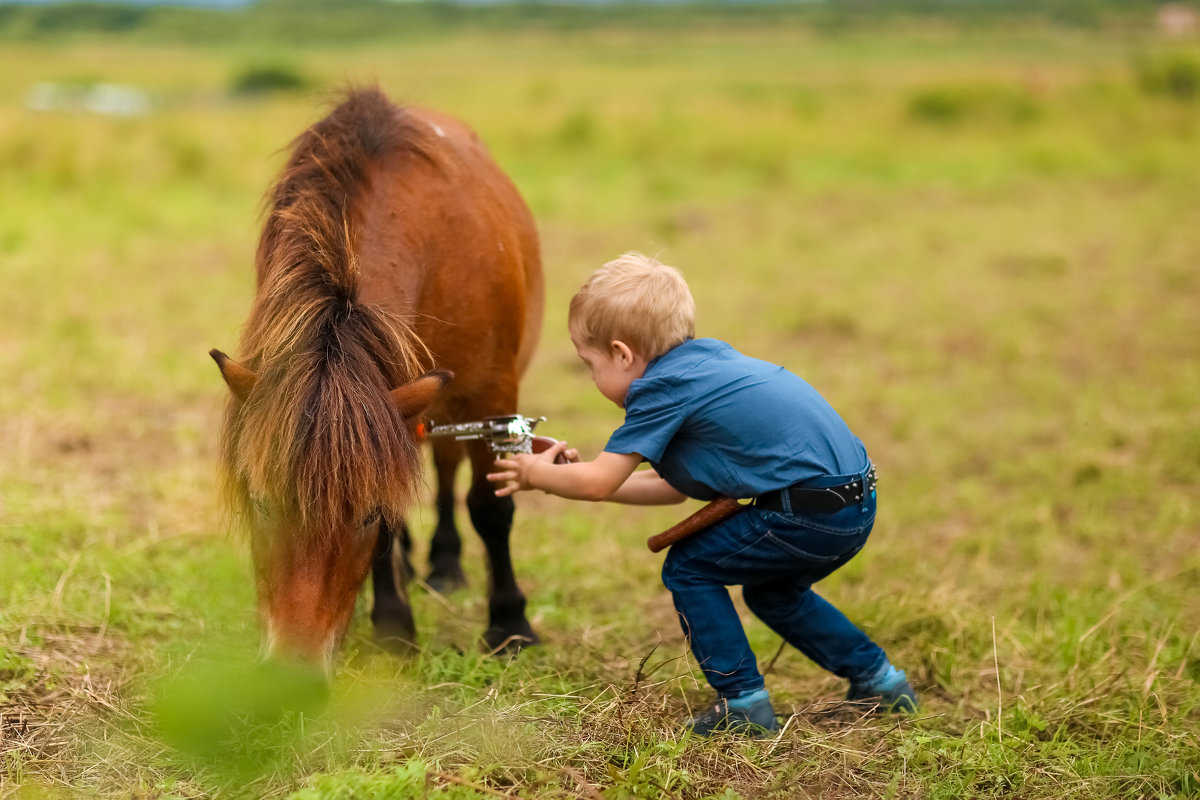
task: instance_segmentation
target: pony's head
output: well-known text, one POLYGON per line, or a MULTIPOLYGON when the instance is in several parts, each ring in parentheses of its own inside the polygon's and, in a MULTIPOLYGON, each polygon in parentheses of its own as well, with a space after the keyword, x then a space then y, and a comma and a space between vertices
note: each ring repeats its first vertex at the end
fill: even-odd
POLYGON ((290 158, 268 198, 269 211, 256 254, 257 290, 235 362, 216 350, 212 353, 230 390, 220 447, 228 505, 250 530, 266 653, 288 655, 328 666, 353 609, 356 593, 368 570, 380 519, 398 519, 422 483, 415 418, 431 403, 451 376, 448 372, 426 372, 433 359, 406 319, 360 299, 359 240, 364 198, 382 159, 397 152, 420 159, 432 159, 412 125, 376 89, 353 92, 335 111, 297 137, 290 158))
POLYGON ((370 308, 354 312, 365 318, 359 326, 344 320, 328 341, 318 336, 305 347, 267 357, 260 351, 242 364, 215 350, 211 352, 230 391, 221 448, 225 490, 229 505, 250 531, 266 656, 291 657, 330 669, 334 652, 352 613, 357 592, 368 570, 381 519, 398 519, 422 484, 415 422, 452 376, 446 371, 428 372, 407 380, 398 377, 413 367, 380 360, 378 352, 399 352, 394 348, 374 349, 382 318, 370 308))

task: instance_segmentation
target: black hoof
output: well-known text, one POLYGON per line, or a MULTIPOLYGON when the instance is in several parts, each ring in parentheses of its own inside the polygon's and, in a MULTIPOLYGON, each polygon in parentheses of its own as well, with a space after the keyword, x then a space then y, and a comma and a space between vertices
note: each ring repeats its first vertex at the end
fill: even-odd
POLYGON ((381 613, 377 610, 372 613, 373 631, 373 639, 377 645, 384 649, 397 654, 411 653, 416 650, 416 632, 410 609, 405 608, 406 613, 394 614, 381 613))
POLYGON ((524 648, 540 644, 540 639, 526 622, 525 624, 514 628, 489 628, 483 635, 484 650, 490 654, 501 656, 511 656, 516 654, 524 648))
POLYGON ((393 654, 403 656, 414 654, 418 649, 415 635, 395 632, 389 632, 376 627, 372 638, 376 645, 382 649, 393 654))
POLYGON ((440 594, 447 595, 466 587, 468 582, 461 570, 443 570, 433 569, 426 580, 426 584, 432 589, 440 594))

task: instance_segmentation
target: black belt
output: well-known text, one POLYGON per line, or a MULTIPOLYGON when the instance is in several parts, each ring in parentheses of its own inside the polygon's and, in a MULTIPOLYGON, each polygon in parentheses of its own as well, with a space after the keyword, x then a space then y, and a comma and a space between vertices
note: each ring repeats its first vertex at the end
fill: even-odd
MULTIPOLYGON (((790 509, 790 513, 810 513, 833 514, 848 506, 863 503, 864 478, 860 477, 852 482, 838 486, 819 488, 806 488, 795 486, 766 493, 755 498, 754 507, 772 511, 786 512, 790 509)), ((875 466, 872 464, 865 475, 866 491, 874 493, 877 481, 875 466)))

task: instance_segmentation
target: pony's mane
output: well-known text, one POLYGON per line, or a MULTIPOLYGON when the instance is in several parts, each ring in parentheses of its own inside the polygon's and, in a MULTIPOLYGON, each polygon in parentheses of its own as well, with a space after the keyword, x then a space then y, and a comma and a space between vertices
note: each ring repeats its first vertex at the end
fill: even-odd
POLYGON ((376 508, 395 518, 411 503, 421 483, 419 453, 413 434, 391 401, 390 390, 409 381, 431 365, 428 352, 404 320, 358 301, 359 267, 356 257, 357 201, 369 184, 371 169, 384 154, 401 150, 435 161, 413 123, 377 89, 352 90, 342 104, 293 141, 293 152, 268 199, 269 214, 258 248, 258 290, 240 346, 240 360, 258 376, 247 402, 229 401, 222 447, 227 497, 244 518, 255 503, 266 503, 270 512, 293 516, 308 535, 321 536, 369 515, 376 508))

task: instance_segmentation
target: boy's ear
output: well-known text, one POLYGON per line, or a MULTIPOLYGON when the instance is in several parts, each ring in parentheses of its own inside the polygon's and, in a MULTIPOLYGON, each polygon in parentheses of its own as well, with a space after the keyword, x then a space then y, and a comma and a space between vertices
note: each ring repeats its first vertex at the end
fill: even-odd
POLYGON ((625 342, 618 340, 613 340, 610 345, 611 357, 623 366, 632 364, 635 359, 633 351, 625 342))

